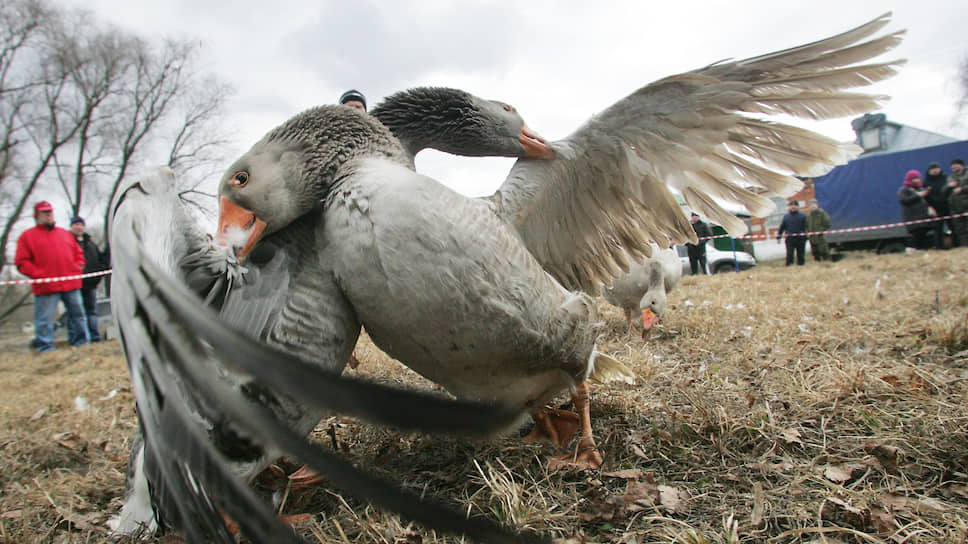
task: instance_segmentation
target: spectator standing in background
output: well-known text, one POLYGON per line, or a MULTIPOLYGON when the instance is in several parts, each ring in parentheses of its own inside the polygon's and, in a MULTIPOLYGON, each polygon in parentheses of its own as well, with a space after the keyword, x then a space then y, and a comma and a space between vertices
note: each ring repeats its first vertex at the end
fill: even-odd
MULTIPOLYGON (((931 191, 923 187, 920 172, 916 170, 907 171, 902 187, 898 190, 898 199, 901 205, 904 223, 922 220, 937 216, 936 212, 927 202, 925 198, 931 191)), ((906 226, 911 238, 910 245, 916 249, 927 249, 932 242, 932 232, 936 227, 936 223, 932 222, 910 224, 906 226)))
MULTIPOLYGON (((939 163, 933 162, 928 165, 925 176, 922 181, 924 188, 930 190, 924 198, 927 202, 936 212, 939 217, 944 217, 950 215, 950 209, 945 189, 948 182, 948 177, 943 171, 939 163)), ((958 241, 953 222, 949 220, 939 220, 934 231, 935 248, 940 249, 946 249, 944 241, 945 225, 951 228, 953 246, 958 246, 958 241)))
POLYGON ((811 252, 815 260, 820 262, 831 259, 827 241, 823 232, 828 230, 832 224, 829 216, 824 210, 820 208, 816 199, 812 199, 808 201, 809 214, 806 223, 806 232, 811 233, 821 233, 819 234, 809 234, 808 239, 810 243, 811 252))
MULTIPOLYGON (((43 200, 34 205, 35 226, 23 232, 18 239, 14 264, 20 272, 31 279, 53 278, 80 275, 85 265, 84 253, 71 233, 55 225, 52 204, 43 200)), ((67 311, 68 327, 68 339, 71 345, 80 346, 88 342, 87 325, 80 290, 82 283, 80 278, 48 282, 35 282, 30 285, 35 296, 34 305, 35 337, 32 344, 39 352, 54 351, 54 323, 58 301, 63 301, 67 311)))
POLYGON ((805 259, 804 254, 806 242, 806 237, 805 237, 807 217, 799 211, 798 202, 795 200, 788 203, 788 213, 783 217, 776 237, 779 244, 786 233, 786 266, 793 265, 795 256, 797 266, 801 266, 805 264, 805 259))
POLYGON ((697 213, 693 212, 690 217, 694 231, 699 239, 697 244, 686 243, 690 266, 692 275, 697 275, 700 269, 702 274, 708 274, 707 268, 706 251, 706 244, 712 235, 711 231, 706 223, 702 221, 697 213))
MULTIPOLYGON (((965 167, 964 159, 956 158, 951 161, 951 168, 952 172, 948 178, 948 185, 944 188, 951 214, 958 214, 968 212, 968 171, 965 167)), ((955 237, 960 245, 968 245, 968 216, 953 218, 952 223, 954 227, 955 237)))
MULTIPOLYGON (((108 269, 105 255, 97 246, 86 231, 86 225, 83 217, 77 216, 71 219, 70 230, 83 252, 86 263, 83 270, 84 274, 103 271, 108 269)), ((81 296, 84 308, 89 338, 91 342, 97 342, 101 340, 98 327, 98 320, 96 304, 97 296, 97 288, 103 276, 82 278, 81 296)))

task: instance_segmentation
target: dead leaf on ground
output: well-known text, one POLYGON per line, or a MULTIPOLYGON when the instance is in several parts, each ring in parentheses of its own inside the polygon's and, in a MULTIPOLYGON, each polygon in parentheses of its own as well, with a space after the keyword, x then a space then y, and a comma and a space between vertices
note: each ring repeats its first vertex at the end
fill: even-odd
POLYGON ((78 449, 85 445, 85 444, 81 436, 74 432, 61 432, 63 433, 58 433, 52 436, 52 440, 56 442, 57 444, 69 449, 78 449))
POLYGON ((897 474, 899 463, 902 457, 902 453, 900 449, 896 447, 883 444, 867 444, 864 449, 867 453, 875 457, 882 467, 890 474, 897 474))
POLYGON ((771 463, 765 462, 752 465, 752 468, 759 470, 765 473, 783 473, 791 470, 795 467, 789 460, 784 460, 778 463, 771 463))
POLYGON ((870 519, 872 527, 880 534, 892 534, 896 529, 896 524, 894 515, 889 511, 877 506, 872 506, 870 509, 870 519))
POLYGON ((827 465, 824 470, 824 477, 831 481, 838 483, 843 483, 858 478, 866 471, 866 467, 859 464, 842 464, 840 465, 827 465))
POLYGON ((46 415, 48 411, 48 407, 43 407, 33 414, 29 419, 31 421, 36 421, 40 419, 46 415))
POLYGON ((639 469, 626 469, 613 472, 602 473, 602 476, 615 478, 628 479, 638 479, 644 475, 643 471, 639 469))
POLYGON ((685 496, 678 489, 663 485, 656 485, 651 481, 629 481, 622 499, 628 512, 632 513, 652 508, 659 508, 672 513, 682 511, 685 496))
POLYGON ((921 499, 908 497, 894 493, 883 493, 880 497, 880 502, 893 511, 902 511, 913 512, 922 515, 928 513, 939 514, 947 512, 948 508, 942 503, 936 499, 930 497, 921 499))
POLYGON ((22 517, 24 511, 20 510, 11 510, 4 512, 0 513, 0 519, 14 519, 22 517))
POLYGON ((851 506, 847 501, 834 497, 828 497, 824 502, 821 508, 821 517, 826 520, 838 523, 844 523, 863 530, 871 527, 871 513, 868 509, 851 506))
POLYGON ((955 495, 960 497, 963 499, 968 499, 968 485, 958 484, 953 484, 944 490, 950 495, 955 495))
POLYGON ((788 444, 797 444, 802 446, 801 435, 799 431, 795 429, 785 429, 780 431, 780 437, 788 444))

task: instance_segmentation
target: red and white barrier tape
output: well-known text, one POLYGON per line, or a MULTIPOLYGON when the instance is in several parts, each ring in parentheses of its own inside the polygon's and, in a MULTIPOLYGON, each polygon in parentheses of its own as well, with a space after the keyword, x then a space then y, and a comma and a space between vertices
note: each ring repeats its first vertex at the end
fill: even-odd
MULTIPOLYGON (((937 222, 959 217, 964 217, 968 216, 968 212, 956 214, 940 217, 933 217, 925 219, 903 222, 892 223, 879 225, 820 231, 809 232, 783 235, 782 238, 791 237, 802 237, 814 235, 839 233, 869 231, 888 228, 918 224, 937 222)), ((732 237, 738 239, 763 240, 771 239, 770 235, 756 234, 749 234, 747 235, 732 237)), ((707 240, 719 238, 729 238, 729 234, 723 234, 706 237, 702 237, 698 240, 707 240)))
MULTIPOLYGON (((801 233, 784 236, 806 236, 824 234, 867 231, 916 224, 935 222, 958 217, 968 217, 968 212, 941 217, 935 217, 927 219, 870 226, 801 233)), ((107 270, 91 273, 51 278, 31 279, 4 281, 0 282, 0 286, 23 284, 46 283, 94 277, 111 274, 113 270, 107 270)), ((733 238, 741 239, 770 239, 768 235, 744 235, 733 238)), ((698 240, 706 240, 720 238, 728 238, 729 234, 723 234, 707 237, 702 237, 698 240)))
POLYGON ((0 286, 7 285, 46 283, 79 279, 101 276, 111 274, 113 270, 105 270, 91 273, 67 276, 50 278, 29 279, 5 281, 0 282, 0 286))

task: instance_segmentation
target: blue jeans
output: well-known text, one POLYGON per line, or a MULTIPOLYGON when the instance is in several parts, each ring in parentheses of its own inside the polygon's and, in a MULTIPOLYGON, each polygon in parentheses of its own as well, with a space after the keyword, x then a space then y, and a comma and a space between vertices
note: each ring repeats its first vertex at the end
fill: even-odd
POLYGON ((88 342, 87 322, 79 289, 67 291, 43 295, 35 295, 34 310, 35 339, 34 344, 39 352, 45 352, 55 349, 53 344, 54 336, 54 324, 58 302, 63 301, 67 311, 67 319, 68 339, 71 345, 79 346, 88 342))
POLYGON ((93 342, 100 341, 98 325, 98 319, 96 303, 97 299, 97 287, 93 288, 81 288, 81 295, 86 318, 89 340, 93 342))

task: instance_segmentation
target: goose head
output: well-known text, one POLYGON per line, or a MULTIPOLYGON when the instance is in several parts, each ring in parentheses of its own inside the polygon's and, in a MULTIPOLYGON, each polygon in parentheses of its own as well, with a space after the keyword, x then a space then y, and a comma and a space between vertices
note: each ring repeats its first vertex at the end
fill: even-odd
POLYGON ((642 317, 642 336, 645 337, 665 310, 667 305, 667 296, 664 288, 661 284, 658 288, 650 288, 639 301, 639 307, 642 317))
POLYGON ((656 259, 647 261, 645 270, 648 275, 647 288, 640 300, 638 305, 642 316, 642 335, 644 338, 665 311, 667 306, 667 295, 663 275, 662 264, 656 259))
POLYGON ((398 141, 375 119, 354 109, 338 106, 320 106, 297 115, 271 131, 229 167, 219 182, 219 215, 217 240, 234 251, 238 259, 243 259, 262 238, 283 229, 301 216, 322 205, 322 201, 339 178, 348 174, 355 158, 379 157, 406 164, 407 158, 398 141))
POLYGON ((411 158, 422 149, 431 148, 462 156, 500 156, 522 158, 552 159, 556 155, 542 137, 529 128, 513 106, 499 101, 486 100, 457 89, 438 87, 419 87, 396 93, 388 97, 372 110, 371 114, 382 122, 401 141, 411 158))

